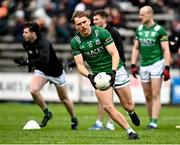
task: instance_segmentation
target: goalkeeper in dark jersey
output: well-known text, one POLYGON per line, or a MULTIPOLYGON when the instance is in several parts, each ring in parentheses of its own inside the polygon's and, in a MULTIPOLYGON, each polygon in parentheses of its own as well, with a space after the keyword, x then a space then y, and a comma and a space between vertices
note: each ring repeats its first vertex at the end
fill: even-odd
POLYGON ((53 117, 52 112, 49 110, 47 105, 40 91, 45 84, 49 82, 55 85, 59 98, 65 106, 71 117, 71 129, 77 129, 78 121, 76 117, 75 116, 74 106, 72 100, 69 98, 67 90, 65 73, 63 69, 62 64, 59 62, 52 45, 49 41, 42 36, 40 34, 39 25, 36 23, 32 22, 26 24, 23 31, 23 36, 24 40, 23 42, 23 46, 25 50, 28 54, 28 59, 22 58, 24 57, 16 58, 15 57, 14 62, 18 64, 20 66, 27 65, 34 68, 34 74, 31 81, 30 86, 30 92, 34 100, 43 111, 44 112, 44 116, 41 122, 40 123, 40 127, 45 127, 50 119, 53 117))
POLYGON ((153 11, 151 7, 149 6, 145 6, 140 9, 139 13, 139 17, 141 21, 142 24, 138 26, 136 33, 136 38, 132 51, 131 64, 131 71, 132 75, 136 78, 137 73, 138 75, 138 70, 136 65, 139 54, 140 54, 140 75, 145 96, 147 109, 150 120, 148 127, 150 129, 154 129, 158 127, 157 120, 158 120, 161 108, 160 92, 161 90, 162 80, 166 81, 170 79, 170 70, 169 72, 170 66, 170 53, 169 48, 168 37, 167 33, 163 27, 155 23, 153 16, 153 11))
POLYGON ((131 118, 134 124, 138 126, 140 125, 140 121, 137 115, 134 111, 134 104, 131 98, 131 95, 129 85, 130 82, 126 71, 123 66, 123 62, 119 58, 119 54, 112 38, 109 32, 105 29, 100 27, 94 26, 90 27, 90 21, 89 17, 87 13, 83 11, 75 11, 72 17, 72 21, 76 30, 77 30, 77 34, 73 37, 71 41, 72 53, 79 73, 88 78, 95 89, 96 96, 99 102, 105 110, 116 123, 120 126, 127 131, 129 139, 139 139, 139 135, 132 129, 125 118, 114 106, 112 101, 113 89, 114 89, 119 98, 122 103, 127 104, 123 107, 126 107, 131 118), (97 89, 94 80, 95 75, 100 72, 105 72, 111 76, 111 87, 105 91, 101 91, 97 89), (85 60, 90 67, 92 73, 89 72, 84 63, 85 60), (124 95, 120 97, 120 91, 123 86, 124 88, 124 95))

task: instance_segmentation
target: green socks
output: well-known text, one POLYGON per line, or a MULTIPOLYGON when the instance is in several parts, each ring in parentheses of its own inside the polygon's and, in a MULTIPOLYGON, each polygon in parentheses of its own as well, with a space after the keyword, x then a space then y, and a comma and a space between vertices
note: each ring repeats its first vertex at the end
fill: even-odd
POLYGON ((150 120, 150 124, 148 125, 155 127, 157 127, 157 121, 158 119, 151 118, 150 120))
POLYGON ((50 110, 49 112, 48 108, 46 108, 43 110, 44 114, 49 114, 50 110))

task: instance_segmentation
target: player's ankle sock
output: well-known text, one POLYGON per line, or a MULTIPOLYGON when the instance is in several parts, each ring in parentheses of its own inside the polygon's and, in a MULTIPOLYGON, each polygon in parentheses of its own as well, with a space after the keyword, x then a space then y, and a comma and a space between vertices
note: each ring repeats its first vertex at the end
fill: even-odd
POLYGON ((96 123, 98 126, 102 126, 102 121, 101 121, 97 119, 96 122, 96 123))
POLYGON ((114 125, 113 122, 108 121, 106 124, 106 128, 108 126, 113 126, 114 125))
POLYGON ((154 127, 157 127, 157 119, 151 118, 150 120, 150 124, 148 124, 154 127))
POLYGON ((128 134, 132 132, 135 133, 135 131, 130 127, 127 129, 126 130, 128 134))
POLYGON ((159 119, 153 119, 152 117, 151 122, 156 123, 157 123, 157 120, 159 119))
POLYGON ((49 112, 48 108, 46 108, 43 110, 44 114, 49 114, 50 110, 49 112))
POLYGON ((107 124, 115 124, 111 121, 107 121, 107 124))
POLYGON ((152 118, 151 119, 150 117, 149 122, 152 122, 152 118))

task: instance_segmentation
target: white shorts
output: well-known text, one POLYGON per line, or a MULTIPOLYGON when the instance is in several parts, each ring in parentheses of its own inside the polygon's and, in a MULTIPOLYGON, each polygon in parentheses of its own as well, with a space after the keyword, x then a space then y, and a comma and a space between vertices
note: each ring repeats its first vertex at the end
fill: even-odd
POLYGON ((123 65, 121 68, 120 68, 116 71, 116 75, 114 89, 119 88, 125 87, 126 86, 130 84, 130 81, 129 76, 127 72, 124 67, 123 65))
POLYGON ((54 83, 53 84, 62 86, 66 84, 66 78, 64 70, 63 69, 63 73, 58 77, 55 77, 49 76, 45 74, 41 71, 36 69, 35 71, 34 69, 34 75, 36 76, 40 76, 46 78, 50 83, 54 83))
POLYGON ((158 61, 151 65, 145 66, 141 66, 140 69, 140 73, 141 81, 144 82, 150 82, 150 79, 153 78, 160 78, 162 77, 162 73, 164 68, 164 59, 163 59, 159 61, 158 61))

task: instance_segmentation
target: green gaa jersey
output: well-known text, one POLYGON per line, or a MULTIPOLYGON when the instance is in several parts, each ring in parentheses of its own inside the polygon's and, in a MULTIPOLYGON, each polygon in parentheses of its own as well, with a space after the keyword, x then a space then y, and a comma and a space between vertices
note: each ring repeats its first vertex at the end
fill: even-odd
POLYGON ((164 28, 163 28, 159 25, 158 24, 154 24, 154 25, 148 28, 144 25, 141 25, 137 28, 136 33, 136 38, 140 43, 140 55, 141 53, 140 60, 141 66, 145 66, 150 65, 162 59, 163 57, 163 51, 161 47, 160 42, 164 41, 168 41, 168 37, 167 33, 164 28))
MULTIPOLYGON (((114 42, 109 32, 105 29, 100 27, 94 26, 92 26, 91 29, 91 33, 89 36, 85 37, 83 37, 78 33, 72 38, 71 43, 72 53, 74 56, 80 54, 84 55, 83 56, 83 59, 87 62, 91 69, 94 75, 100 72, 108 72, 112 71, 112 57, 108 52, 105 47, 114 42)), ((119 67, 121 67, 123 63, 119 63, 119 67)))

